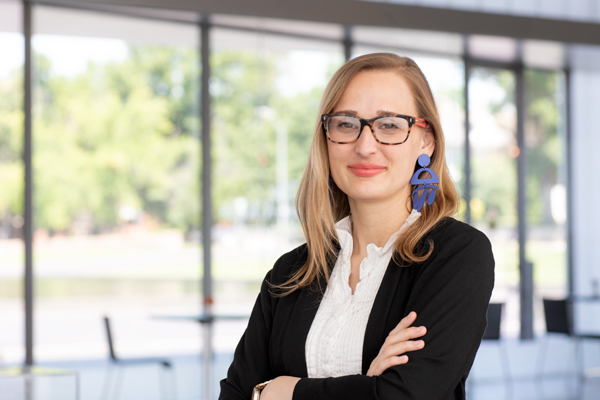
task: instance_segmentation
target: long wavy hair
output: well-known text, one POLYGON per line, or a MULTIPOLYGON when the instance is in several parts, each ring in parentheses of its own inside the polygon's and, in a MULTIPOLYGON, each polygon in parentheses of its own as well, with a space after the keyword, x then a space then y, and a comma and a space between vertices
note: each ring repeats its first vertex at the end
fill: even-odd
MULTIPOLYGON (((406 82, 412 93, 418 116, 428 122, 428 128, 434 137, 435 147, 429 167, 439 176, 439 187, 433 204, 422 208, 421 216, 400 235, 394 245, 394 260, 403 265, 422 262, 428 258, 433 250, 433 244, 430 240, 427 246, 419 246, 422 238, 442 219, 455 213, 459 202, 459 196, 455 185, 451 178, 445 159, 445 141, 435 101, 427 80, 421 70, 412 59, 388 53, 376 53, 364 55, 348 61, 336 72, 326 87, 319 108, 318 116, 332 112, 353 77, 361 71, 392 71, 401 76, 406 82)), ((338 256, 339 246, 335 223, 350 214, 350 207, 347 195, 329 181, 330 171, 327 141, 320 118, 318 117, 306 167, 304 171, 296 198, 296 208, 306 239, 308 251, 306 262, 286 282, 276 286, 279 295, 284 296, 296 290, 309 287, 316 282, 320 290, 323 279, 328 283, 330 272, 328 265, 332 266, 338 256)), ((411 196, 406 199, 407 212, 411 210, 411 196)))

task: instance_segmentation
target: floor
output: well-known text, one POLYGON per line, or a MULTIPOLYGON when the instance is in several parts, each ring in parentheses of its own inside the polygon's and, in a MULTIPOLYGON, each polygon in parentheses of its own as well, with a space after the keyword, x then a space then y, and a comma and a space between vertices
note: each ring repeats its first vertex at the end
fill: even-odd
MULTIPOLYGON (((513 340, 503 341, 500 345, 496 342, 483 342, 475 362, 468 383, 468 399, 479 400, 600 400, 600 378, 588 379, 582 384, 573 374, 574 360, 572 356, 573 343, 564 338, 552 338, 544 344, 543 340, 525 341, 513 340), (548 349, 543 363, 543 376, 539 375, 540 353, 544 346, 548 349), (504 354, 507 364, 502 364, 504 354)), ((203 399, 201 355, 182 355, 169 358, 173 365, 174 375, 164 374, 158 364, 130 366, 120 370, 121 384, 117 394, 114 390, 109 396, 104 390, 110 366, 106 360, 66 361, 45 364, 44 366, 79 371, 80 400, 122 399, 127 400, 137 400, 172 399, 173 389, 178 400, 196 400, 203 399), (161 390, 167 391, 162 398, 161 390)), ((75 379, 71 376, 40 376, 33 381, 32 396, 26 397, 23 380, 18 378, 0 379, 0 400, 66 400, 75 399, 75 379)), ((225 375, 233 354, 229 352, 215 354, 212 369, 212 399, 218 399, 218 381, 225 375)), ((585 367, 600 365, 600 343, 587 343, 582 346, 585 367)), ((114 373, 111 382, 112 390, 117 386, 114 373)))

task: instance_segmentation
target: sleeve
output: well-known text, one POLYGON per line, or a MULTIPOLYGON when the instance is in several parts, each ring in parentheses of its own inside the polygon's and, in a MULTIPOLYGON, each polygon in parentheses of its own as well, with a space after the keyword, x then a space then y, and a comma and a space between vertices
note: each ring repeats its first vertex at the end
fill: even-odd
POLYGON ((274 378, 270 363, 269 347, 272 325, 272 311, 275 299, 269 294, 269 283, 272 272, 271 270, 262 282, 261 289, 251 314, 247 328, 234 352, 234 358, 225 379, 221 380, 219 400, 249 400, 255 385, 274 378))
POLYGON ((354 398, 383 400, 388 399, 445 399, 465 396, 454 394, 455 390, 467 376, 482 338, 486 325, 486 312, 494 282, 494 262, 490 244, 486 236, 471 227, 435 242, 434 252, 422 267, 412 289, 406 312, 416 311, 418 316, 414 326, 426 326, 428 330, 424 338, 425 346, 422 350, 408 353, 409 363, 387 369, 382 375, 374 377, 360 375, 318 379, 303 378, 297 383, 292 400, 332 400, 354 398))

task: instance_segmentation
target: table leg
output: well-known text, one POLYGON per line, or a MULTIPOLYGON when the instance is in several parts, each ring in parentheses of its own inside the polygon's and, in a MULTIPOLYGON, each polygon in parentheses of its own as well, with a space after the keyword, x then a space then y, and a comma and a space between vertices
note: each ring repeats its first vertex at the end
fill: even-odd
POLYGON ((212 322, 207 322, 203 324, 204 333, 203 338, 203 390, 204 394, 203 399, 206 400, 212 400, 211 382, 212 358, 212 322))

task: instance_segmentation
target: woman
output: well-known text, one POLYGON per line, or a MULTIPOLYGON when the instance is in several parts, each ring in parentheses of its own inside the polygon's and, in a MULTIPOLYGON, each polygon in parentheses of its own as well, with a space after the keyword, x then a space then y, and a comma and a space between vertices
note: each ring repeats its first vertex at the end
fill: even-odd
POLYGON ((433 96, 425 77, 413 60, 390 54, 370 54, 350 60, 337 71, 325 90, 309 157, 297 197, 297 210, 308 243, 282 256, 266 276, 245 333, 238 346, 226 379, 221 382, 221 399, 248 400, 257 384, 261 400, 340 399, 465 399, 465 382, 486 326, 486 312, 494 281, 494 263, 489 241, 481 232, 451 218, 457 207, 458 195, 445 162, 443 134, 433 96))

